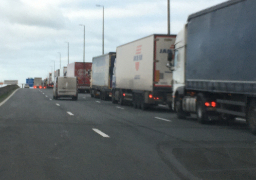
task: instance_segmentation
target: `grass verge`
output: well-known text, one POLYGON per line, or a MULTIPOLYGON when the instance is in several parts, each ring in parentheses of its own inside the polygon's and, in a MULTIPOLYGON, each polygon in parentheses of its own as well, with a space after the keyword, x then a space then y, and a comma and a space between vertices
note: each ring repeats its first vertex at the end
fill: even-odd
POLYGON ((17 89, 19 88, 16 88, 12 90, 7 93, 4 94, 0 96, 0 104, 2 102, 7 98, 17 89))

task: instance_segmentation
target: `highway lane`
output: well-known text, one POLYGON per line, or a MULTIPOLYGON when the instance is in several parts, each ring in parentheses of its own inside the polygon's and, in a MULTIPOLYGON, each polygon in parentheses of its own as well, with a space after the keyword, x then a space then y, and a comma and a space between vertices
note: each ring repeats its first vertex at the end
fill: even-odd
POLYGON ((165 108, 153 108, 145 112, 128 106, 122 106, 90 97, 89 94, 79 94, 78 102, 65 99, 52 100, 52 90, 26 89, 21 89, 0 108, 0 137, 1 149, 0 178, 7 179, 255 179, 256 159, 256 138, 248 131, 246 126, 237 124, 228 127, 222 124, 210 125, 200 125, 192 118, 185 120, 177 120, 175 113, 171 113, 165 108))

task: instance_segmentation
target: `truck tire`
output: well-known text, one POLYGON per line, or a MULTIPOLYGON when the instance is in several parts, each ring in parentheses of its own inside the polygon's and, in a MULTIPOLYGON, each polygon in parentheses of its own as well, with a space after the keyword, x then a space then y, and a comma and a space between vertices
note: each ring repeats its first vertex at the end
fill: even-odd
POLYGON ((120 105, 124 105, 124 100, 122 95, 119 100, 120 105))
POLYGON ((203 97, 204 96, 198 96, 197 101, 196 109, 197 115, 197 121, 202 124, 204 124, 208 121, 208 117, 207 113, 205 109, 205 104, 204 106, 205 101, 203 97))
POLYGON ((186 114, 182 109, 182 101, 178 99, 180 98, 178 96, 175 101, 176 102, 175 105, 176 103, 176 108, 177 118, 180 119, 186 119, 186 114))
POLYGON ((252 134, 256 135, 256 100, 254 99, 252 99, 249 104, 247 115, 247 120, 250 130, 252 134))
POLYGON ((143 111, 147 109, 148 107, 148 105, 146 103, 142 102, 141 103, 141 110, 143 110, 143 111))
POLYGON ((113 90, 112 92, 112 102, 113 104, 117 104, 117 101, 115 99, 115 95, 114 97, 115 92, 113 90))

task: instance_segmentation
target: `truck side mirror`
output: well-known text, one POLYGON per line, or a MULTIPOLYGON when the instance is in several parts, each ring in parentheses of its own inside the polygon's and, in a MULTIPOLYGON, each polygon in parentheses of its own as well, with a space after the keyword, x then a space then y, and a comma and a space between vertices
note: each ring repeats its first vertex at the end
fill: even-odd
POLYGON ((168 61, 172 61, 173 57, 173 54, 171 49, 168 53, 168 61))

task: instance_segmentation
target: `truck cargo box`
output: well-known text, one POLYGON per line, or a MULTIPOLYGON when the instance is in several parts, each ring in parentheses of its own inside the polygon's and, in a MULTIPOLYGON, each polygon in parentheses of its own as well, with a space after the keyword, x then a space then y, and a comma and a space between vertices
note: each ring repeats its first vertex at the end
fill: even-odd
POLYGON ((115 60, 116 54, 115 52, 111 52, 107 54, 101 56, 95 57, 92 60, 92 86, 99 86, 109 88, 111 88, 112 80, 113 65, 115 60))
POLYGON ((89 90, 90 86, 90 74, 92 63, 86 62, 85 63, 81 62, 75 62, 67 65, 67 77, 77 77, 78 81, 78 90, 81 91, 89 90))
POLYGON ((168 52, 174 49, 175 35, 160 35, 154 34, 138 40, 132 42, 118 47, 116 51, 117 55, 115 65, 115 75, 116 81, 115 88, 136 90, 147 91, 153 91, 159 89, 168 91, 172 91, 172 73, 166 66, 167 62, 167 58, 168 52))
POLYGON ((256 70, 255 72, 256 63, 255 59, 256 55, 255 46, 256 38, 255 34, 256 30, 255 16, 256 17, 256 0, 232 0, 192 15, 188 17, 187 34, 186 72, 186 89, 218 92, 227 92, 251 94, 255 94, 256 84, 256 70))

